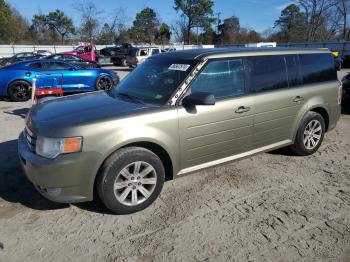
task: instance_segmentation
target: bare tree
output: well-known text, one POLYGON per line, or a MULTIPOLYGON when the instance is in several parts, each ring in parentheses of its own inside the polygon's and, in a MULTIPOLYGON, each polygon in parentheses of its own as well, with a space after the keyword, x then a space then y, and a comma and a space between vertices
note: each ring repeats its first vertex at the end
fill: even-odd
POLYGON ((322 25, 322 22, 324 22, 326 17, 326 13, 329 9, 334 8, 337 4, 337 0, 297 0, 298 4, 303 8, 305 13, 307 22, 306 29, 306 41, 314 41, 316 37, 317 33, 317 32, 322 25))
POLYGON ((81 37, 85 42, 86 40, 92 43, 93 43, 97 37, 99 32, 99 25, 100 27, 99 18, 100 16, 103 12, 97 8, 93 2, 81 2, 74 6, 74 7, 81 15, 81 20, 80 33, 81 37))
POLYGON ((171 31, 172 31, 176 42, 180 42, 183 43, 185 42, 186 32, 187 32, 186 27, 186 23, 184 18, 182 18, 172 23, 171 27, 171 31))
POLYGON ((337 11, 337 16, 336 14, 337 21, 341 21, 341 27, 342 25, 341 34, 341 39, 345 40, 349 40, 348 36, 347 35, 347 17, 350 10, 350 0, 338 0, 337 3, 336 7, 337 11))
POLYGON ((126 10, 122 8, 117 8, 119 9, 116 9, 108 16, 112 18, 109 22, 104 23, 99 33, 98 40, 97 40, 99 44, 107 44, 116 43, 118 40, 120 34, 126 30, 126 18, 125 13, 126 15, 126 10))

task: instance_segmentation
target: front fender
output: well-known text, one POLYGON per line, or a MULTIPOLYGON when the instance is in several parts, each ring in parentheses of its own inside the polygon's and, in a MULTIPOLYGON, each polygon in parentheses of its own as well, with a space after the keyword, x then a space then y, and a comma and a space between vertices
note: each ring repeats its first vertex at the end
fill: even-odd
POLYGON ((168 154, 171 160, 173 168, 173 174, 177 173, 179 169, 179 165, 180 161, 178 156, 180 151, 179 144, 177 111, 173 109, 158 112, 154 112, 148 115, 140 115, 125 119, 115 120, 103 123, 103 125, 100 123, 85 129, 87 133, 84 134, 84 137, 89 137, 84 145, 84 149, 88 151, 94 151, 96 156, 96 174, 103 163, 110 155, 119 149, 128 145, 136 143, 142 143, 146 142, 155 144, 163 148, 168 154))

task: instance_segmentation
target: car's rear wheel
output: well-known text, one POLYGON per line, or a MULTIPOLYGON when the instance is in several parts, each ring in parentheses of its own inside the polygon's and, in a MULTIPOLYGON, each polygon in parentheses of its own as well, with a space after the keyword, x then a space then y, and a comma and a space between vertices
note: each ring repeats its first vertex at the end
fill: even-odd
POLYGON ((156 154, 146 149, 138 147, 127 147, 119 150, 110 156, 104 163, 97 177, 97 191, 103 203, 112 211, 117 214, 127 214, 136 212, 144 209, 150 205, 157 198, 161 191, 164 183, 165 172, 162 162, 156 154))
POLYGON ((127 64, 126 59, 121 59, 121 64, 123 67, 127 67, 127 64))
POLYGON ((111 78, 111 77, 103 75, 98 78, 96 82, 96 90, 101 90, 108 91, 112 90, 113 86, 114 86, 113 81, 111 78))
POLYGON ((29 100, 31 95, 31 87, 29 83, 25 81, 21 80, 19 80, 11 83, 8 88, 8 97, 9 97, 11 101, 17 102, 21 102, 29 100))
POLYGON ((304 118, 298 130, 294 144, 290 146, 291 150, 298 155, 307 156, 305 155, 310 155, 316 152, 321 145, 324 137, 325 129, 325 123, 323 117, 319 113, 313 112, 308 112, 304 118))

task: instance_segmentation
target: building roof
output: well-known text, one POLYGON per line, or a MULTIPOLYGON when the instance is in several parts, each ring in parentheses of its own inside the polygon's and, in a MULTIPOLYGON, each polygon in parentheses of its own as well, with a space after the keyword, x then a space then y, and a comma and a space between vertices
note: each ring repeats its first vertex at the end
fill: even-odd
POLYGON ((260 55, 267 54, 265 55, 288 54, 294 54, 317 53, 330 53, 330 51, 328 50, 300 48, 278 48, 271 47, 263 48, 265 47, 255 48, 233 48, 228 47, 224 48, 213 48, 193 49, 177 51, 163 53, 156 56, 158 57, 182 59, 200 60, 204 59, 217 58, 232 56, 242 56, 240 55, 249 56, 260 55))

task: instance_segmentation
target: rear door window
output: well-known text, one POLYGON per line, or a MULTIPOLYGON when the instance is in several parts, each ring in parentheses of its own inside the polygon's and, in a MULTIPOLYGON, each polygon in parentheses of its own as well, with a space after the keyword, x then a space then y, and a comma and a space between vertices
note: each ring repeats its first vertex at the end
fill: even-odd
POLYGON ((139 55, 142 56, 147 56, 148 55, 148 51, 144 49, 140 49, 142 50, 139 50, 139 55))
POLYGON ((288 86, 288 82, 286 66, 284 56, 276 55, 274 56, 267 56, 247 57, 246 60, 249 81, 250 83, 250 91, 255 93, 260 92, 273 90, 287 88, 288 86))
POLYGON ((308 84, 327 81, 336 80, 337 76, 334 64, 334 59, 332 55, 327 53, 321 54, 303 54, 299 56, 301 67, 302 76, 303 84, 308 84))
POLYGON ((217 60, 211 61, 191 84, 191 92, 206 92, 214 94, 217 99, 241 95, 245 93, 244 68, 242 59, 234 59, 230 60, 217 60))
POLYGON ((50 62, 50 69, 53 70, 68 70, 70 68, 69 65, 66 64, 61 62, 50 62))
POLYGON ((31 68, 39 69, 42 68, 42 63, 38 62, 37 63, 33 63, 29 65, 31 68))

